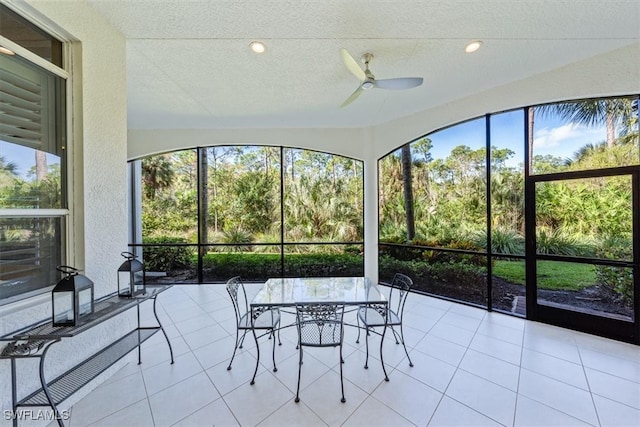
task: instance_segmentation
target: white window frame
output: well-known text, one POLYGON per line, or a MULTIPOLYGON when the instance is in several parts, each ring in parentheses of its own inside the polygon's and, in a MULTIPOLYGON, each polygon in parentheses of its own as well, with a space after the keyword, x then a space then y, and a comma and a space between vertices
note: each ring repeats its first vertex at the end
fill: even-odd
MULTIPOLYGON (((29 10, 12 9, 33 24, 62 42, 62 50, 63 68, 57 66, 7 38, 0 35, 0 44, 31 63, 65 80, 66 100, 65 104, 66 128, 64 152, 66 167, 66 183, 64 191, 67 209, 0 209, 0 218, 18 218, 56 217, 61 219, 64 231, 61 240, 64 247, 63 255, 65 264, 79 265, 83 261, 83 257, 73 256, 84 247, 76 241, 75 236, 82 235, 82 226, 79 221, 75 220, 77 210, 75 204, 83 199, 74 197, 75 178, 81 178, 82 162, 74 149, 75 135, 78 130, 74 125, 73 115, 74 111, 74 84, 72 73, 74 66, 73 57, 74 51, 71 38, 34 16, 29 10), (81 172, 75 173, 76 168, 81 172)), ((54 284, 50 284, 41 288, 0 300, 0 313, 18 308, 22 309, 26 305, 39 304, 50 298, 48 294, 54 284)))

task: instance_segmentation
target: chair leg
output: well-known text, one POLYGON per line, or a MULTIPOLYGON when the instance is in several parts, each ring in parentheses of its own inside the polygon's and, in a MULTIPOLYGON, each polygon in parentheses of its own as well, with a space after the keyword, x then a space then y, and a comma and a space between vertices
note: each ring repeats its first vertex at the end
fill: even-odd
POLYGON ((380 357, 381 363, 385 378, 385 381, 389 382, 389 380, 386 369, 384 364, 383 355, 383 350, 384 338, 386 333, 387 327, 386 323, 385 325, 381 336, 380 349, 380 357))
MULTIPOLYGON (((239 338, 239 331, 240 330, 236 329, 236 338, 233 352, 232 357, 229 364, 227 368, 227 370, 231 370, 232 368, 232 363, 234 359, 236 352, 238 348, 239 338)), ((243 340, 244 338, 244 334, 242 338, 243 340)), ((245 332, 246 334, 246 329, 245 332)))
POLYGON ((256 364, 254 372, 250 385, 254 385, 255 383, 255 377, 256 377, 259 365, 260 357, 260 350, 258 340, 256 333, 256 330, 252 328, 252 330, 256 347, 256 353, 257 351, 256 358, 256 364))
POLYGON ((242 349, 243 347, 244 340, 246 335, 248 331, 249 330, 245 329, 244 330, 242 337, 239 342, 239 346, 238 348, 242 349))
POLYGON ((282 344, 280 336, 280 329, 281 331, 280 325, 281 327, 280 323, 278 323, 278 327, 277 331, 278 335, 278 342, 281 347, 282 344))
POLYGON ((360 343, 359 342, 360 336, 360 331, 361 329, 360 324, 359 317, 358 313, 356 313, 357 327, 358 331, 358 335, 356 340, 356 344, 360 343))
POLYGON ((341 391, 342 395, 341 400, 342 403, 345 403, 346 401, 344 393, 343 373, 343 366, 344 360, 343 362, 342 342, 339 347, 340 347, 340 362, 341 360, 340 367, 340 373, 341 387, 341 391))
POLYGON ((366 342, 366 356, 364 368, 368 370, 368 366, 369 348, 368 340, 369 336, 369 327, 366 327, 365 344, 366 342))
POLYGON ((274 335, 272 345, 272 354, 273 368, 273 372, 277 372, 277 369, 275 359, 275 352, 276 342, 275 337, 274 330, 273 330, 270 332, 274 335))
POLYGON ((302 346, 298 345, 299 349, 299 368, 297 386, 295 401, 297 404, 300 400, 299 397, 299 393, 301 378, 301 369, 303 361, 303 353, 302 346))
POLYGON ((405 353, 409 361, 409 366, 412 367, 414 366, 411 360, 408 352, 406 346, 404 338, 403 329, 403 325, 401 322, 400 327, 401 341, 403 345, 405 353))
POLYGON ((246 328, 242 334, 242 338, 240 338, 240 341, 237 340, 238 338, 237 334, 236 336, 236 343, 241 345, 238 346, 238 348, 242 348, 244 344, 244 338, 247 334, 247 330, 246 328))
POLYGON ((398 333, 392 325, 390 325, 392 332, 393 332, 396 343, 396 344, 400 344, 399 339, 399 335, 398 333))

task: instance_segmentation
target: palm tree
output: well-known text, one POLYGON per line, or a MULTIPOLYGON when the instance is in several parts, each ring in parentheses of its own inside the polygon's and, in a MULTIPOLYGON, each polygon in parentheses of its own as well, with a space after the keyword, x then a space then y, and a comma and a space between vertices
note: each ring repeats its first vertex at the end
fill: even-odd
POLYGON ((157 191, 168 187, 172 184, 174 173, 170 162, 165 155, 159 155, 144 159, 142 162, 143 181, 145 185, 145 193, 148 198, 152 199, 156 196, 157 191))
POLYGON ((0 155, 0 189, 6 191, 11 191, 11 189, 18 178, 18 166, 15 162, 7 161, 4 156, 0 155))
POLYGON ((411 168, 412 166, 411 147, 409 143, 407 143, 401 148, 402 168, 402 176, 405 204, 405 212, 407 231, 407 240, 412 240, 415 236, 415 224, 414 209, 411 168))
POLYGON ((35 150, 35 163, 36 179, 41 182, 47 177, 48 170, 47 165, 46 152, 39 150, 35 150))
POLYGON ((606 129, 606 139, 607 147, 611 148, 615 144, 616 136, 616 127, 629 121, 633 113, 632 104, 632 100, 625 98, 614 98, 610 99, 588 100, 575 102, 561 103, 544 105, 536 108, 543 114, 551 114, 556 115, 568 121, 589 126, 605 125, 606 129))
MULTIPOLYGON (((200 238, 202 242, 208 243, 208 235, 209 217, 208 213, 209 207, 209 196, 208 187, 209 183, 208 162, 208 149, 199 150, 201 154, 200 159, 200 171, 201 175, 200 180, 202 186, 203 196, 201 199, 201 217, 199 222, 200 226, 200 238)), ((201 247, 201 251, 205 249, 201 247)))
POLYGON ((1 171, 5 173, 13 175, 17 175, 18 166, 15 162, 7 161, 8 160, 4 156, 0 155, 0 171, 1 171))
POLYGON ((534 141, 533 135, 534 131, 535 111, 534 107, 526 107, 527 119, 527 125, 528 139, 527 143, 528 151, 528 165, 529 173, 531 174, 533 173, 532 169, 533 161, 533 139, 534 141))

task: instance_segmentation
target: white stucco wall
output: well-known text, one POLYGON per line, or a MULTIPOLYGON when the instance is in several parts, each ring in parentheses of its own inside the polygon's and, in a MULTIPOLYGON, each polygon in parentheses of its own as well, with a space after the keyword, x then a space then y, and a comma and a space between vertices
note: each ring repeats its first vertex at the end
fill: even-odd
MULTIPOLYGON (((120 252, 127 249, 126 181, 127 135, 125 38, 83 2, 61 2, 49 0, 7 2, 24 15, 37 21, 56 34, 62 34, 75 43, 73 60, 77 71, 73 101, 77 107, 74 113, 74 158, 72 219, 83 223, 69 223, 73 238, 69 263, 81 269, 95 284, 96 298, 117 290, 117 269, 121 262, 120 252)), ((104 324, 71 340, 64 340, 54 346, 47 357, 46 372, 50 379, 88 356, 115 338, 124 334, 132 326, 133 316, 125 315, 104 324)), ((0 335, 4 334, 50 316, 50 295, 44 295, 0 308, 0 335)), ((38 387, 37 363, 18 361, 18 392, 20 398, 38 387)), ((11 409, 10 361, 2 360, 0 364, 0 395, 3 411, 11 409)), ((68 406, 82 396, 76 395, 62 406, 68 406)), ((2 417, 2 426, 11 424, 2 417)))

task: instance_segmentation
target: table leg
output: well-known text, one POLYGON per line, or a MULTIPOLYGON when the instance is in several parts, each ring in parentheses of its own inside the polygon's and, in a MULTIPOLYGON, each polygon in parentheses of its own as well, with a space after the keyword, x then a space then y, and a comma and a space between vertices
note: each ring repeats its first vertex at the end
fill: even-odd
POLYGON ((160 328, 164 336, 169 348, 171 359, 171 364, 174 364, 174 359, 172 347, 170 341, 166 332, 163 326, 158 317, 156 309, 156 301, 157 295, 153 297, 153 313, 160 328))
POLYGON ((47 352, 51 345, 58 341, 53 341, 46 347, 40 357, 39 372, 40 380, 46 397, 50 405, 54 412, 55 418, 59 427, 64 427, 61 415, 58 410, 56 404, 51 395, 45 378, 44 371, 44 360, 47 352))
POLYGON ((11 357, 11 363, 12 385, 12 393, 13 427, 17 427, 17 422, 18 422, 16 414, 17 414, 17 394, 16 371, 16 359, 11 357))

